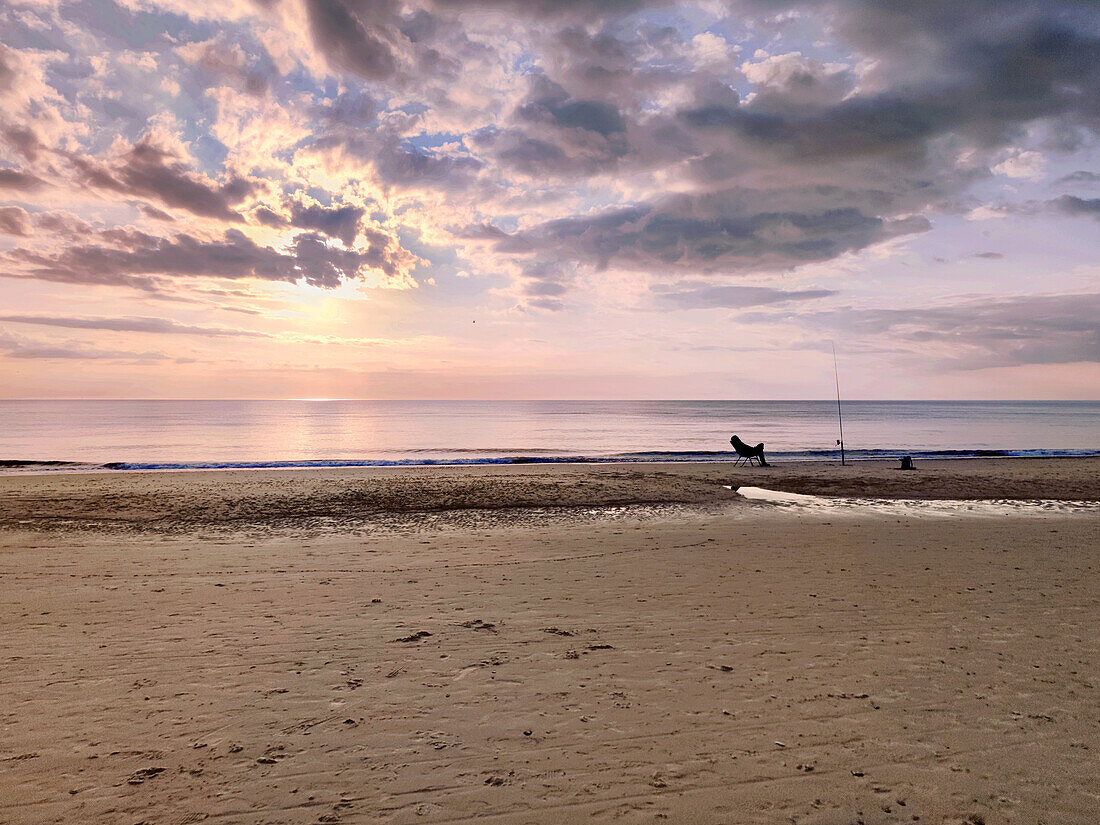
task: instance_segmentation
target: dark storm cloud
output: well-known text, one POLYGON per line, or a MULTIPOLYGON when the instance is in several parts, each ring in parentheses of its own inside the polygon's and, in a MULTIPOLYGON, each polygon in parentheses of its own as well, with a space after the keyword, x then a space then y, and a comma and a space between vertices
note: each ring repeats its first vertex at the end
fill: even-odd
POLYGON ((462 189, 468 186, 484 165, 482 161, 455 148, 437 149, 416 146, 406 139, 406 134, 415 134, 423 119, 423 114, 390 113, 383 119, 378 118, 375 103, 368 97, 344 94, 334 100, 330 106, 315 107, 322 123, 311 143, 312 148, 321 152, 337 151, 370 164, 378 181, 384 185, 403 189, 407 187, 424 187, 440 190, 462 189))
POLYGON ((782 151, 791 159, 818 159, 836 155, 857 156, 920 145, 929 138, 961 122, 959 109, 945 104, 938 96, 926 100, 909 100, 891 95, 884 95, 870 99, 854 99, 815 115, 786 114, 756 110, 750 106, 711 105, 684 111, 681 116, 689 126, 699 130, 728 129, 739 137, 766 147, 773 151, 782 151))
POLYGON ((240 177, 232 177, 224 183, 216 183, 195 172, 171 150, 160 145, 148 134, 134 144, 112 163, 104 163, 88 156, 72 155, 71 160, 81 182, 89 186, 132 196, 154 197, 169 207, 180 208, 202 217, 216 218, 231 222, 239 222, 244 219, 232 208, 259 189, 259 184, 240 177))
MULTIPOLYGON (((916 83, 899 82, 886 91, 853 97, 816 111, 781 111, 762 94, 748 104, 715 104, 684 110, 680 116, 695 130, 724 129, 741 138, 785 153, 792 160, 921 150, 930 139, 949 132, 962 133, 982 142, 996 144, 1012 139, 1018 125, 1042 118, 1067 117, 1089 123, 1100 114, 1100 37, 1071 29, 1033 7, 1032 19, 1016 28, 978 26, 978 20, 989 24, 987 13, 961 14, 961 32, 929 29, 927 34, 940 42, 938 53, 948 76, 916 83)), ((888 47, 863 31, 864 38, 888 63, 892 60, 888 47)), ((914 3, 912 22, 919 23, 921 3, 914 3)), ((1009 4, 1016 10, 1028 4, 1009 4)))
POLYGON ((28 161, 33 162, 38 159, 40 152, 45 148, 33 129, 27 127, 14 125, 5 127, 0 132, 7 143, 28 161))
POLYGON ((837 294, 835 290, 819 289, 795 290, 790 291, 761 287, 729 286, 718 286, 686 283, 676 285, 669 291, 658 292, 656 296, 662 303, 684 309, 739 308, 824 298, 837 294))
POLYGON ((405 185, 409 186, 426 184, 439 188, 459 188, 469 184, 472 177, 483 165, 481 161, 471 157, 457 156, 412 150, 402 147, 396 138, 389 138, 381 141, 372 154, 376 171, 382 182, 389 185, 405 185))
POLYGON ((516 115, 520 120, 536 123, 553 123, 566 128, 579 128, 606 136, 625 131, 625 123, 619 111, 613 105, 593 100, 572 100, 565 89, 541 76, 537 76, 529 99, 517 109, 516 115))
POLYGON ((1040 118, 1064 117, 1094 126, 1100 107, 1100 46, 1093 4, 1082 2, 1038 2, 1034 0, 898 3, 875 3, 868 0, 851 0, 836 7, 838 29, 856 48, 883 61, 882 76, 890 82, 889 90, 853 98, 807 117, 776 116, 754 102, 742 113, 711 112, 715 125, 727 125, 752 137, 774 140, 806 152, 827 154, 845 151, 846 145, 873 150, 920 140, 954 129, 994 144, 1015 137, 1015 126, 1040 118))
POLYGON ((1100 182, 1100 174, 1085 170, 1078 170, 1057 180, 1057 184, 1088 183, 1100 182))
POLYGON ((16 236, 26 236, 32 233, 32 224, 27 212, 18 206, 2 206, 0 210, 0 234, 4 234, 16 236))
POLYGON ((972 302, 946 307, 908 307, 904 309, 842 309, 819 312, 768 314, 752 313, 741 315, 738 320, 744 323, 795 320, 803 324, 849 334, 886 337, 892 345, 903 341, 916 347, 942 343, 946 350, 957 352, 949 360, 958 369, 978 369, 991 367, 1100 361, 1100 294, 1029 296, 972 302))
POLYGON ((315 204, 306 207, 298 202, 290 206, 291 217, 290 221, 293 226, 304 229, 313 229, 331 237, 338 238, 348 247, 352 245, 358 233, 360 222, 365 214, 365 208, 349 205, 330 207, 325 207, 315 204))
POLYGON ((208 327, 184 324, 165 318, 140 317, 100 318, 26 315, 0 315, 0 322, 14 323, 75 329, 162 334, 189 335, 208 337, 270 337, 263 333, 238 329, 208 327))
MULTIPOLYGON (((1096 129, 1100 119, 1100 31, 1094 7, 1086 3, 1034 1, 885 3, 862 0, 787 2, 735 2, 734 19, 759 21, 791 11, 820 15, 860 55, 876 61, 863 80, 847 69, 790 55, 759 56, 749 69, 752 95, 744 97, 695 66, 676 64, 679 34, 656 29, 628 38, 567 25, 560 30, 545 74, 532 76, 530 91, 506 127, 482 136, 482 147, 504 164, 529 175, 594 175, 686 163, 699 187, 711 188, 752 178, 755 196, 731 208, 702 195, 652 202, 644 217, 617 222, 615 210, 550 222, 515 237, 544 253, 601 266, 612 264, 660 272, 667 266, 699 267, 706 272, 778 269, 831 259, 895 236, 930 228, 922 213, 950 208, 971 182, 989 174, 984 167, 960 168, 957 162, 962 147, 991 153, 1022 139, 1027 125, 1042 121, 1054 135, 1096 129), (693 100, 677 111, 643 112, 649 90, 671 81, 692 90, 693 100), (661 37, 670 56, 660 72, 640 62, 661 37), (791 186, 800 175, 816 185, 791 186), (953 151, 945 138, 961 141, 953 151)), ((1070 214, 1093 214, 1093 201, 1065 198, 1056 207, 1070 214)))
POLYGON ((19 207, 0 207, 0 234, 11 235, 31 235, 31 219, 26 210, 19 207))
POLYGON ((382 233, 365 232, 369 245, 366 251, 357 252, 330 247, 319 233, 304 232, 296 236, 286 251, 258 245, 238 230, 228 230, 222 240, 204 240, 185 234, 164 238, 129 229, 116 229, 98 233, 93 242, 71 246, 58 253, 44 253, 20 247, 8 253, 9 260, 17 264, 22 277, 69 283, 129 286, 157 292, 166 284, 163 278, 184 277, 205 277, 235 279, 251 278, 292 283, 302 281, 313 286, 334 288, 343 281, 357 278, 363 270, 378 270, 389 276, 400 275, 399 248, 392 239, 382 233))
MULTIPOLYGON (((969 186, 999 161, 1036 146, 1046 153, 1088 143, 1100 123, 1100 23, 1094 2, 1067 0, 728 0, 728 18, 707 28, 697 49, 691 27, 716 13, 713 3, 696 19, 682 4, 618 0, 301 0, 313 44, 337 78, 309 78, 315 63, 289 71, 255 106, 281 106, 313 131, 285 150, 331 152, 349 174, 386 189, 386 197, 410 207, 423 191, 464 196, 498 189, 476 204, 476 220, 514 220, 533 180, 549 209, 577 201, 575 214, 508 234, 487 226, 466 231, 499 254, 525 254, 516 291, 533 305, 561 309, 581 267, 634 269, 662 278, 707 277, 708 284, 678 299, 686 303, 748 298, 710 281, 824 261, 930 227, 925 215, 962 208, 969 186), (492 99, 473 103, 482 68, 492 99), (714 33, 743 39, 744 56, 714 33), (809 23, 825 35, 811 46, 804 36, 809 23), (749 57, 752 42, 768 49, 749 57)), ((266 184, 222 168, 226 148, 201 131, 223 114, 192 87, 221 82, 256 93, 266 86, 249 78, 281 76, 245 18, 223 25, 82 2, 62 5, 56 15, 114 48, 182 58, 185 107, 171 111, 184 126, 177 140, 148 134, 109 155, 80 154, 72 146, 108 146, 95 115, 85 118, 95 138, 68 135, 66 146, 79 183, 132 200, 147 218, 166 220, 165 207, 229 224, 242 222, 303 230, 287 250, 259 246, 237 232, 216 241, 187 235, 128 242, 102 236, 57 253, 21 250, 13 254, 41 277, 145 283, 176 274, 306 280, 329 287, 363 266, 395 273, 396 242, 365 228, 365 209, 304 189, 330 206, 304 206, 285 179, 266 184), (365 251, 333 248, 330 237, 349 247, 365 238, 365 251)), ((71 54, 43 69, 61 98, 121 120, 109 128, 128 136, 140 134, 147 104, 102 80, 90 54, 71 54)), ((55 183, 37 132, 53 135, 46 117, 34 126, 0 125, 10 155, 55 183)), ((0 92, 28 83, 34 60, 0 47, 0 92)), ((1033 210, 1094 216, 1096 201, 1066 195, 1033 210)), ((0 169, 0 186, 17 189, 27 172, 0 169)), ((294 18, 263 11, 264 26, 294 18)), ((11 212, 9 233, 27 225, 11 212)), ((1090 173, 1077 173, 1065 182, 1088 183, 1090 173)))
POLYGON ((11 189, 21 191, 27 191, 32 190, 42 185, 43 181, 35 175, 14 169, 0 168, 0 189, 11 189))
POLYGON ((661 6, 670 4, 672 0, 434 0, 440 8, 463 9, 469 8, 488 9, 495 8, 514 12, 520 15, 532 15, 549 18, 576 15, 598 18, 633 12, 648 6, 661 6))
POLYGON ((73 238, 92 234, 92 227, 90 223, 75 215, 65 212, 50 211, 37 213, 34 217, 35 228, 41 229, 61 237, 73 238))
POLYGON ((1084 199, 1069 195, 1064 195, 1052 201, 1053 206, 1059 211, 1068 215, 1085 215, 1100 218, 1100 198, 1092 199, 1084 199))
POLYGON ((289 224, 289 220, 282 215, 266 207, 259 207, 251 213, 253 218, 263 225, 272 228, 286 228, 289 224))
POLYGON ((364 207, 352 205, 343 205, 326 207, 316 203, 308 205, 295 201, 286 205, 288 216, 265 207, 256 208, 251 214, 253 218, 262 225, 278 229, 292 226, 296 228, 314 230, 330 237, 341 240, 346 247, 351 247, 360 233, 361 222, 367 211, 364 207))
POLYGON ((361 93, 345 92, 327 101, 325 105, 319 105, 313 108, 315 115, 334 125, 358 128, 370 125, 376 121, 378 113, 378 104, 370 97, 361 93))
POLYGON ((814 261, 829 260, 845 252, 857 250, 901 234, 926 231, 930 225, 922 218, 891 222, 853 207, 771 211, 758 209, 766 199, 755 193, 739 191, 709 196, 675 196, 659 203, 603 212, 596 215, 550 221, 518 236, 537 250, 588 262, 601 269, 613 265, 659 272, 674 267, 712 273, 784 269, 814 261))
POLYGON ((386 0, 304 0, 314 42, 334 68, 341 69, 371 80, 385 80, 397 73, 398 63, 391 44, 392 32, 387 31, 387 24, 391 25, 396 21, 397 11, 396 3, 386 0))
POLYGON ((137 206, 142 215, 150 219, 168 222, 174 222, 175 219, 169 214, 148 204, 142 203, 137 206))
POLYGON ((480 145, 493 151, 499 161, 529 175, 550 174, 591 174, 614 165, 628 153, 627 124, 619 109, 610 103, 597 100, 574 98, 560 85, 541 74, 534 74, 529 82, 530 88, 525 99, 511 115, 512 127, 483 133, 477 140, 480 145))

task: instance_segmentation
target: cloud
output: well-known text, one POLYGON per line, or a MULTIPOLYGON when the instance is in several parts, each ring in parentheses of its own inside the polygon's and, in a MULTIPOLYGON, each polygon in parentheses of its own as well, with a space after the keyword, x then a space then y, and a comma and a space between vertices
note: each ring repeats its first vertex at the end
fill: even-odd
POLYGON ((139 211, 146 217, 155 220, 169 222, 176 220, 168 213, 164 211, 145 203, 138 204, 139 211))
POLYGON ((1067 215, 1084 215, 1100 218, 1100 198, 1094 199, 1084 199, 1069 195, 1064 195, 1051 202, 1056 209, 1067 215))
POLYGON ((477 141, 482 147, 493 151, 498 161, 527 175, 552 174, 591 174, 614 166, 628 154, 627 122, 617 107, 606 101, 573 98, 561 85, 536 72, 530 79, 528 93, 523 102, 511 113, 509 128, 488 131, 478 136, 477 141))
POLYGON ((885 348, 915 347, 932 357, 930 348, 938 346, 939 359, 954 369, 981 369, 994 367, 1085 362, 1100 362, 1100 326, 1095 321, 1100 315, 1100 293, 1021 296, 1005 298, 989 296, 979 300, 969 300, 950 306, 895 309, 841 309, 793 314, 746 313, 737 319, 744 323, 771 323, 784 320, 797 320, 800 324, 873 340, 885 348))
MULTIPOLYGON (((346 247, 351 248, 360 235, 367 209, 363 206, 352 204, 343 204, 324 206, 315 202, 310 202, 307 198, 288 201, 279 212, 266 207, 259 207, 251 213, 252 218, 261 225, 277 229, 284 229, 290 227, 318 232, 329 237, 341 240, 346 247)), ((380 239, 376 235, 375 242, 380 239)))
POLYGON ((4 322, 75 329, 161 334, 190 335, 209 337, 271 337, 265 333, 239 329, 208 327, 185 324, 166 318, 136 317, 82 317, 27 315, 14 314, 0 316, 0 322, 4 322))
POLYGON ((1089 183, 1100 182, 1100 174, 1085 170, 1079 170, 1060 178, 1057 182, 1058 184, 1085 183, 1089 183))
POLYGON ((44 147, 35 131, 31 128, 23 126, 9 125, 0 129, 0 133, 6 142, 11 146, 26 160, 32 162, 36 161, 44 147))
MULTIPOLYGON (((891 6, 888 13, 870 3, 802 4, 837 23, 836 30, 868 60, 825 63, 792 50, 773 55, 761 50, 739 65, 742 84, 683 73, 680 93, 661 109, 632 108, 642 81, 619 80, 617 66, 637 65, 644 50, 638 42, 606 37, 598 50, 584 34, 562 33, 571 55, 554 68, 554 77, 536 72, 508 127, 482 135, 481 146, 503 164, 533 178, 572 175, 610 183, 612 174, 638 176, 660 168, 684 195, 650 194, 630 205, 583 211, 513 232, 512 243, 545 259, 562 258, 602 269, 610 267, 654 273, 694 270, 715 278, 756 271, 781 271, 863 250, 900 236, 931 230, 930 214, 957 211, 969 186, 995 171, 1017 177, 1038 178, 1045 168, 1045 154, 1020 143, 1027 123, 1061 124, 1065 129, 1087 128, 1100 114, 1092 80, 1100 81, 1100 39, 1031 3, 1011 3, 1015 16, 993 27, 999 12, 984 1, 956 9, 891 6), (571 87, 596 88, 576 79, 584 66, 600 67, 615 91, 615 100, 577 96, 571 87), (561 114, 582 101, 600 106, 563 124, 561 114)), ((1084 211, 1082 204, 1066 203, 1063 211, 1084 211)))
POLYGON ((131 196, 153 197, 170 207, 183 209, 195 215, 237 223, 244 219, 232 208, 260 189, 258 183, 239 176, 230 176, 224 183, 217 183, 189 168, 181 150, 163 135, 149 132, 135 143, 119 148, 114 162, 104 163, 87 156, 74 155, 71 159, 82 184, 131 196))
POLYGON ((351 246, 358 234, 360 222, 366 212, 364 208, 352 205, 346 205, 327 208, 317 204, 306 205, 299 203, 293 203, 290 208, 291 215, 290 222, 294 227, 316 230, 326 235, 342 240, 345 246, 351 246))
POLYGON ((688 282, 675 285, 667 291, 656 292, 657 299, 668 306, 685 309, 738 308, 817 299, 833 296, 837 294, 836 290, 820 289, 794 290, 784 290, 762 287, 701 285, 688 282))
POLYGON ((35 214, 33 219, 36 228, 44 230, 58 237, 66 237, 70 238, 92 234, 93 230, 92 225, 87 221, 69 212, 49 211, 35 214))
MULTIPOLYGON (((272 311, 254 295, 206 296, 204 280, 291 282, 330 288, 349 282, 425 287, 415 295, 375 295, 390 324, 415 303, 402 325, 448 323, 456 312, 509 313, 522 324, 569 324, 516 310, 583 313, 641 299, 683 325, 689 308, 761 309, 796 323, 823 324, 849 269, 861 271, 860 298, 891 306, 910 279, 898 240, 936 230, 913 247, 956 261, 960 277, 978 277, 998 259, 977 233, 994 227, 954 219, 1012 215, 1012 229, 1097 214, 1090 169, 1100 122, 1100 21, 1094 1, 1032 0, 888 3, 875 0, 732 0, 679 3, 639 0, 223 0, 210 3, 145 1, 24 5, 5 17, 5 45, 0 48, 0 180, 3 277, 128 286, 153 297, 207 301, 235 310, 272 311), (1018 182, 1080 169, 1043 195, 1018 182), (898 265, 880 279, 875 257, 896 254, 898 265), (828 280, 816 280, 815 264, 830 263, 828 280), (931 249, 942 236, 956 250, 931 249)), ((140 307, 117 309, 117 319, 89 319, 47 302, 36 317, 80 323, 151 324, 140 307)), ((917 348, 948 319, 929 315, 882 332, 917 348)), ((993 343, 959 320, 954 331, 973 357, 991 357, 993 343)), ((175 320, 177 335, 218 328, 175 320)), ((1071 350, 1064 330, 1043 333, 1071 350)), ((1024 238, 1013 240, 1013 256, 1028 248, 1024 238)))
POLYGON ((314 43, 324 54, 333 68, 346 71, 367 79, 382 80, 394 77, 399 65, 391 42, 395 33, 386 26, 396 21, 396 4, 390 0, 305 0, 305 6, 314 43))
POLYGON ((316 287, 334 288, 344 281, 362 278, 373 272, 391 285, 409 286, 410 272, 418 260, 382 232, 366 231, 367 248, 357 251, 331 247, 321 234, 306 232, 296 235, 286 250, 258 245, 239 230, 228 230, 220 240, 206 240, 182 233, 166 239, 132 229, 101 231, 91 242, 70 246, 55 254, 20 248, 8 253, 8 259, 18 266, 22 277, 76 284, 121 285, 157 292, 166 284, 158 278, 201 277, 232 279, 255 279, 293 283, 300 281, 316 287))
POLYGON ((26 236, 32 234, 32 225, 27 212, 22 208, 15 206, 0 206, 0 234, 19 236, 26 236))
POLYGON ((42 185, 43 181, 35 175, 17 170, 0 168, 0 189, 11 189, 19 191, 27 191, 35 189, 42 185))
POLYGON ((210 80, 216 82, 227 82, 248 94, 259 95, 268 90, 269 78, 265 72, 250 67, 248 58, 240 44, 229 42, 219 38, 185 44, 176 48, 174 52, 210 80))
POLYGON ((657 272, 687 269, 698 272, 734 274, 755 271, 781 270, 815 261, 828 260, 899 235, 927 231, 929 224, 922 218, 887 220, 854 207, 830 208, 820 193, 776 192, 770 200, 765 192, 731 190, 704 196, 675 196, 656 203, 603 211, 590 216, 553 220, 518 234, 514 240, 524 241, 532 248, 551 255, 585 262, 602 269, 611 266, 657 272))
POLYGON ((994 172, 1013 178, 1032 180, 1041 179, 1045 171, 1046 159, 1037 151, 1024 151, 1013 155, 993 167, 994 172))
POLYGON ((106 349, 79 343, 67 343, 57 344, 23 339, 0 331, 0 351, 8 358, 35 360, 99 360, 133 362, 153 362, 170 360, 168 355, 154 352, 135 352, 106 349))

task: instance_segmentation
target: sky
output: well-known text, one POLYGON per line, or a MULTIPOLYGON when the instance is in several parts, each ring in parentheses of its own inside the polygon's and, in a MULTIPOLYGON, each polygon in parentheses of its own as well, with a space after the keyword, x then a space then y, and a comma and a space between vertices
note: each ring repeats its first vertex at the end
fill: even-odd
POLYGON ((890 399, 1100 399, 1100 10, 1095 0, 653 0, 18 0, 0 5, 0 398, 827 398, 833 393, 833 345, 846 397, 890 399))

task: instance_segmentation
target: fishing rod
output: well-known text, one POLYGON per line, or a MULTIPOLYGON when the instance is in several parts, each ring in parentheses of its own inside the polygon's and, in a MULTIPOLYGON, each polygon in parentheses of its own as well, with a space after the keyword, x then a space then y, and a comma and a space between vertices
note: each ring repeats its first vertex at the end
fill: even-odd
POLYGON ((839 386, 839 376, 835 346, 835 342, 831 342, 834 365, 834 374, 836 386, 837 404, 840 438, 837 442, 840 448, 842 466, 845 466, 845 457, 843 431, 843 424, 840 393, 839 386))

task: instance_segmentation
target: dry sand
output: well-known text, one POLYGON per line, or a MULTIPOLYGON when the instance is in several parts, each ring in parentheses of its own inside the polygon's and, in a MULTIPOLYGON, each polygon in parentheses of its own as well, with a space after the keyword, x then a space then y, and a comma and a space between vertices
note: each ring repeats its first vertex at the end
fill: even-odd
POLYGON ((1100 820, 1100 505, 1047 505, 949 514, 949 508, 839 509, 747 503, 720 483, 910 498, 949 498, 979 489, 983 498, 1099 499, 1095 460, 924 462, 916 474, 887 468, 791 467, 746 471, 716 465, 17 476, 0 477, 0 823, 628 822, 745 823, 1094 823, 1100 820))

